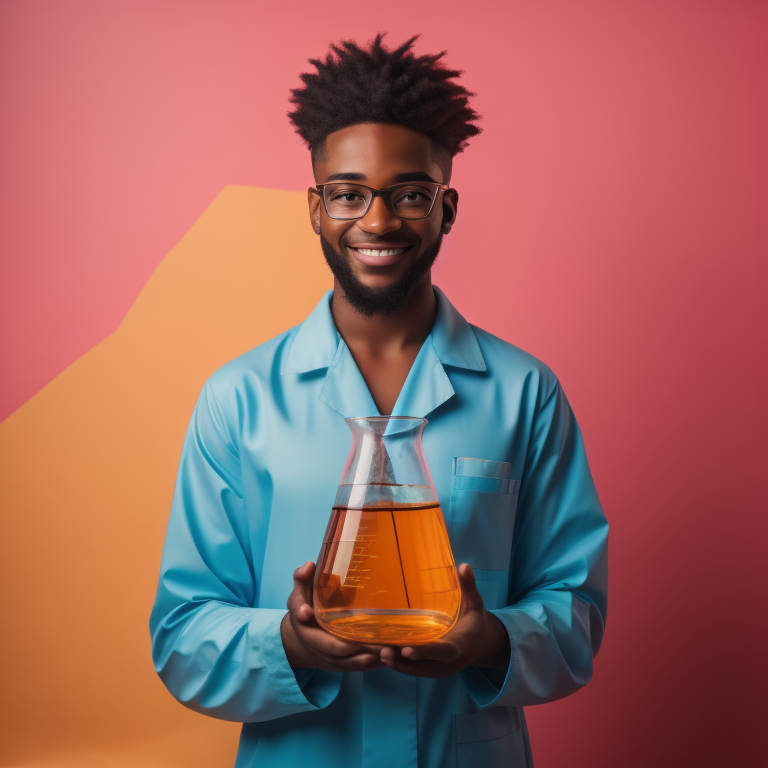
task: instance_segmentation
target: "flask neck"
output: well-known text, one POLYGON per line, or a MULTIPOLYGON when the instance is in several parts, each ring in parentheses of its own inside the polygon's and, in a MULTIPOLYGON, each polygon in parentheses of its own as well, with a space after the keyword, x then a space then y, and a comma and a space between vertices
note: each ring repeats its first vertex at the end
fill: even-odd
MULTIPOLYGON (((373 495, 410 497, 415 495, 414 501, 438 501, 429 467, 423 452, 422 435, 426 420, 421 418, 401 417, 360 417, 345 419, 352 433, 352 444, 345 466, 341 486, 378 486, 381 493, 373 495), (380 489, 388 487, 392 489, 390 494, 380 489), (407 492, 406 487, 414 487, 414 493, 407 492)), ((366 490, 365 497, 369 497, 371 492, 366 490)))

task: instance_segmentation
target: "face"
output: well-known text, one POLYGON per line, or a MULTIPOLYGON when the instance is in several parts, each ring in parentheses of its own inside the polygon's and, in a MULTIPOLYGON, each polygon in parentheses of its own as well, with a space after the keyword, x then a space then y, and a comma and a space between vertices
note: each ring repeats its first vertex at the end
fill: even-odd
MULTIPOLYGON (((400 309, 419 284, 430 279, 430 269, 439 251, 442 236, 449 232, 456 216, 458 196, 454 189, 439 192, 431 213, 425 219, 409 220, 400 218, 391 211, 382 197, 376 197, 364 218, 350 221, 330 219, 319 196, 310 190, 308 194, 311 221, 315 232, 320 235, 323 253, 345 297, 360 312, 369 316, 394 314, 400 309)), ((328 134, 324 158, 315 161, 315 183, 349 180, 380 189, 405 181, 431 181, 443 183, 443 172, 432 156, 432 143, 426 136, 399 125, 383 124, 359 124, 328 134)))

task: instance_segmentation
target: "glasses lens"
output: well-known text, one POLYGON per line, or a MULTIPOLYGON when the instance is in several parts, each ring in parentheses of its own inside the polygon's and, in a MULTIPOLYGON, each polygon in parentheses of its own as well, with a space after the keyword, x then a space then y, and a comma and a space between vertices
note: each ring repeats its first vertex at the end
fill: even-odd
POLYGON ((417 184, 409 184, 397 187, 390 192, 390 208, 397 216, 407 219, 417 219, 427 216, 432 206, 437 189, 433 186, 417 184))
POLYGON ((323 189, 325 204, 329 216, 337 218, 354 218, 362 216, 367 207, 371 194, 369 189, 352 184, 342 183, 326 185, 323 189))
MULTIPOLYGON (((324 185, 323 190, 325 205, 329 216, 340 219, 353 219, 362 217, 369 206, 372 194, 371 190, 363 186, 345 182, 324 185)), ((431 209, 438 190, 437 186, 418 183, 411 183, 394 186, 386 195, 386 200, 390 209, 396 216, 406 219, 418 219, 426 217, 431 209)))

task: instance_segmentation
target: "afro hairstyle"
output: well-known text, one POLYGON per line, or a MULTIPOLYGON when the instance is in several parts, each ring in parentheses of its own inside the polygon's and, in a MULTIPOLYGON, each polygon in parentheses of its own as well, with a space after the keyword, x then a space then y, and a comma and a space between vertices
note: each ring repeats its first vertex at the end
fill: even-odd
POLYGON ((333 45, 325 60, 308 59, 318 72, 300 74, 305 87, 292 89, 290 101, 296 108, 287 115, 311 151, 312 162, 324 158, 326 137, 333 132, 358 123, 384 123, 399 124, 428 137, 433 143, 433 155, 444 171, 446 182, 450 177, 452 158, 466 147, 469 138, 480 133, 481 129, 473 124, 481 116, 468 106, 468 98, 476 95, 452 80, 462 74, 461 70, 448 69, 439 61, 447 51, 431 55, 415 56, 410 49, 419 35, 415 35, 392 51, 382 45, 383 33, 379 33, 366 50, 349 40, 333 45))

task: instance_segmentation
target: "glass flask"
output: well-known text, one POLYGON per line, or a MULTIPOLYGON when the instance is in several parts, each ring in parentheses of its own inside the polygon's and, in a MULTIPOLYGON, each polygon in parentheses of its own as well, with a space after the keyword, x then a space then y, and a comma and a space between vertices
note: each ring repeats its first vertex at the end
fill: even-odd
POLYGON ((433 641, 445 634, 456 622, 460 604, 460 592, 453 556, 440 504, 422 447, 422 434, 427 419, 408 417, 362 417, 345 419, 354 436, 317 563, 314 582, 314 609, 319 625, 344 640, 376 644, 411 645, 433 641))

